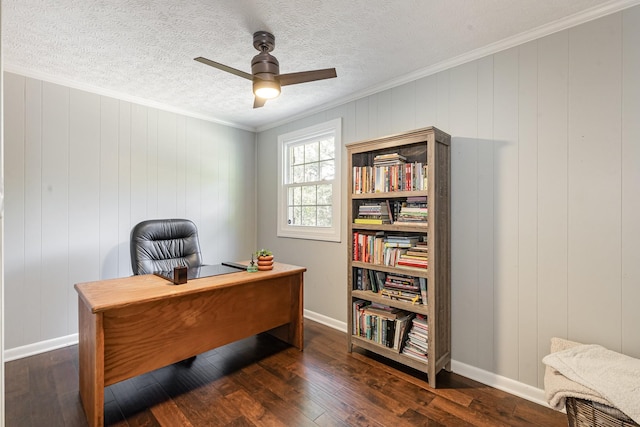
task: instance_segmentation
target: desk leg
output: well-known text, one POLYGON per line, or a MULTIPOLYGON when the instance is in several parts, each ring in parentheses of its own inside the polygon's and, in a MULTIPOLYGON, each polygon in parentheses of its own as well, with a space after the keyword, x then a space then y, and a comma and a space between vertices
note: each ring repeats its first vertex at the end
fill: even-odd
POLYGON ((304 339, 303 335, 304 331, 303 314, 303 276, 301 272, 299 275, 293 276, 286 278, 289 287, 290 303, 289 323, 268 331, 268 333, 294 346, 302 352, 304 345, 304 339))
POLYGON ((89 426, 100 427, 104 426, 104 341, 103 318, 102 313, 93 314, 80 297, 78 302, 79 316, 79 386, 80 396, 89 426))

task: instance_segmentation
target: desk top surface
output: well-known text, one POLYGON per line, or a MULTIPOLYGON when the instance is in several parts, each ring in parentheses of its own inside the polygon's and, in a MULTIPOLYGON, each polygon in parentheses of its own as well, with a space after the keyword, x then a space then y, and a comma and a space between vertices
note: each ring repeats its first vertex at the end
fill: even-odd
POLYGON ((307 268, 298 266, 279 263, 275 262, 273 270, 250 273, 245 271, 240 271, 233 273, 190 280, 186 284, 176 285, 170 281, 152 274, 127 277, 75 284, 75 288, 81 298, 93 313, 124 307, 134 304, 191 294, 263 280, 273 279, 305 272, 307 268))

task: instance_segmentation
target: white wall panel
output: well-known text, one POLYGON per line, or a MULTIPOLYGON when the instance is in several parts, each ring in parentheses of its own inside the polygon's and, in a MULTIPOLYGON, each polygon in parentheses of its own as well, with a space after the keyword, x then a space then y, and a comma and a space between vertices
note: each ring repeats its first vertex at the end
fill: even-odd
POLYGON ((452 318, 452 352, 456 354, 456 360, 473 365, 477 363, 478 336, 477 321, 479 308, 477 304, 478 294, 478 208, 479 204, 477 180, 478 172, 478 142, 476 138, 478 125, 477 96, 477 63, 473 62, 450 69, 450 95, 449 102, 451 119, 449 132, 453 135, 451 149, 451 190, 452 198, 451 203, 452 221, 460 226, 451 229, 452 251, 460 256, 452 260, 452 309, 459 315, 452 318))
POLYGON ((534 385, 537 381, 537 371, 539 364, 537 346, 537 235, 538 176, 537 151, 537 116, 538 112, 537 103, 538 80, 537 69, 537 42, 534 41, 521 46, 519 50, 518 113, 518 174, 518 323, 518 354, 519 380, 534 385))
POLYGON ((621 343, 621 205, 621 62, 621 14, 615 14, 569 30, 568 149, 568 232, 569 316, 568 337, 579 342, 590 341, 594 335, 599 337, 600 344, 619 351, 621 343))
MULTIPOLYGON (((4 156, 13 161, 5 163, 4 173, 5 191, 4 195, 5 199, 4 219, 6 224, 13 225, 4 227, 4 238, 6 242, 15 242, 15 246, 4 246, 8 249, 4 253, 5 266, 4 273, 4 291, 5 295, 4 316, 8 319, 20 316, 29 306, 28 296, 25 291, 26 283, 27 265, 24 240, 25 230, 25 185, 25 144, 7 145, 4 150, 4 156)), ((25 78, 18 76, 9 76, 4 82, 5 90, 4 95, 7 102, 15 103, 16 108, 6 111, 5 116, 5 140, 25 140, 26 111, 25 106, 25 78)), ((15 329, 6 330, 5 345, 9 346, 18 341, 20 336, 25 333, 26 325, 22 323, 16 325, 15 329)))
POLYGON ((175 159, 174 159, 176 167, 175 186, 176 192, 175 197, 176 201, 175 212, 175 216, 179 218, 186 218, 186 178, 187 174, 186 163, 186 117, 182 116, 176 115, 175 144, 175 159))
POLYGON ((640 50, 637 45, 640 40, 640 6, 623 13, 622 30, 622 46, 623 50, 622 75, 622 146, 621 150, 622 162, 622 284, 621 292, 622 306, 622 351, 640 356, 640 311, 637 306, 640 299, 640 252, 637 247, 640 240, 640 181, 640 78, 640 50))
POLYGON ((158 162, 159 156, 158 152, 159 118, 159 112, 155 109, 148 109, 147 116, 147 149, 146 153, 147 175, 146 200, 147 204, 146 209, 146 218, 159 218, 159 166, 158 162))
POLYGON ((377 127, 378 135, 390 135, 394 133, 394 128, 392 120, 392 89, 391 89, 378 93, 373 96, 377 97, 377 127))
MULTIPOLYGON (((42 277, 40 298, 42 310, 39 318, 41 334, 40 340, 69 335, 68 320, 77 310, 71 313, 68 303, 69 294, 68 289, 72 284, 69 275, 69 156, 70 89, 47 82, 43 83, 42 101, 42 183, 43 189, 42 206, 42 277)), ((8 329, 20 322, 20 318, 6 319, 8 329)), ((5 144, 20 143, 22 142, 5 140, 5 144)), ((12 250, 9 243, 7 249, 12 250)), ((7 158, 7 163, 12 160, 7 158)))
POLYGON ((120 157, 119 146, 119 125, 120 116, 119 101, 112 98, 100 97, 100 136, 99 143, 100 147, 99 160, 99 243, 100 277, 107 278, 119 277, 119 251, 118 247, 119 229, 118 221, 119 217, 119 173, 118 162, 120 157))
POLYGON ((355 126, 356 132, 356 140, 364 140, 369 138, 369 129, 370 131, 369 122, 369 98, 362 98, 355 102, 356 115, 355 120, 356 124, 355 126))
MULTIPOLYGON (((42 279, 46 277, 46 272, 42 268, 43 225, 42 220, 43 212, 42 157, 43 153, 42 138, 42 82, 31 79, 26 79, 25 105, 30 106, 25 111, 25 162, 24 166, 25 180, 24 212, 25 228, 24 240, 25 272, 24 292, 23 297, 28 303, 20 315, 23 319, 24 328, 23 335, 16 338, 30 342, 37 342, 42 338, 39 320, 43 302, 40 297, 42 279)), ((6 240, 5 247, 9 247, 6 240)))
POLYGON ((392 124, 391 131, 393 133, 398 133, 413 129, 415 128, 416 82, 410 82, 404 85, 391 89, 391 120, 392 124))
MULTIPOLYGON (((158 111, 157 132, 157 158, 154 160, 157 165, 157 201, 158 209, 156 217, 161 218, 177 218, 177 206, 178 202, 177 197, 178 191, 177 172, 178 168, 177 157, 177 119, 176 114, 163 111, 158 111)), ((153 158, 149 162, 154 163, 153 158)))
POLYGON ((192 118, 186 118, 186 135, 185 170, 189 171, 185 178, 185 187, 186 204, 185 209, 186 217, 191 219, 198 225, 201 221, 201 183, 200 179, 201 173, 201 147, 203 139, 202 134, 202 122, 192 118))
POLYGON ((77 294, 72 285, 92 280, 100 276, 100 247, 99 242, 100 218, 100 96, 71 88, 69 92, 70 105, 69 110, 69 134, 68 221, 69 225, 68 240, 68 282, 65 287, 67 305, 66 310, 69 314, 66 327, 66 334, 74 333, 77 329, 77 294))
POLYGON ((132 130, 131 126, 132 114, 132 107, 131 103, 123 101, 119 101, 118 144, 118 244, 118 276, 122 277, 132 274, 132 269, 130 261, 130 248, 127 243, 130 238, 130 232, 135 223, 132 222, 131 211, 132 199, 132 151, 131 146, 132 130))
POLYGON ((494 188, 494 168, 493 155, 494 151, 493 132, 493 101, 494 97, 493 80, 493 57, 487 57, 478 61, 477 90, 477 112, 478 174, 477 180, 478 190, 478 244, 477 248, 478 258, 478 291, 477 295, 478 317, 475 321, 478 335, 477 361, 475 366, 493 372, 494 360, 494 298, 494 274, 494 202, 493 198, 494 188))
POLYGON ((495 364, 496 373, 512 378, 518 378, 518 262, 519 258, 518 235, 518 200, 519 172, 518 165, 519 157, 518 104, 519 52, 517 47, 494 55, 494 222, 494 342, 496 359, 495 364))
POLYGON ((448 70, 437 74, 437 90, 436 97, 437 103, 436 122, 439 127, 443 129, 448 129, 450 126, 450 113, 449 108, 450 98, 450 71, 448 70))
POLYGON ((148 197, 148 146, 147 139, 148 127, 147 123, 148 119, 148 108, 134 104, 131 105, 130 138, 130 183, 130 200, 131 224, 132 228, 136 224, 146 219, 152 218, 148 213, 147 203, 148 197))
POLYGON ((568 179, 567 166, 568 158, 567 131, 568 33, 564 31, 538 40, 538 158, 538 194, 537 198, 538 228, 538 272, 538 356, 539 364, 537 386, 542 387, 544 374, 541 361, 544 356, 549 353, 550 339, 555 336, 564 338, 568 336, 567 326, 568 284, 567 258, 568 254, 567 193, 568 179))
POLYGON ((438 104, 437 95, 437 75, 433 75, 417 80, 415 83, 416 100, 415 101, 415 114, 416 128, 422 128, 430 126, 437 122, 437 108, 438 104))

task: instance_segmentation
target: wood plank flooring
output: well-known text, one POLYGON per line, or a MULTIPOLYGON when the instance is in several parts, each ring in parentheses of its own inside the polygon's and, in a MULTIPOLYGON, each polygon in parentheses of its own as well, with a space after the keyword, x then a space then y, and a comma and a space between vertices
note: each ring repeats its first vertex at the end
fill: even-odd
MULTIPOLYGON (((438 389, 431 389, 421 374, 363 350, 347 353, 345 334, 305 319, 305 351, 301 352, 268 335, 259 335, 199 355, 191 365, 182 362, 105 388, 105 426, 296 426, 492 426, 567 426, 565 415, 452 373, 443 372, 438 375, 438 389)), ((78 368, 77 345, 6 363, 6 427, 87 426, 78 393, 78 368)))

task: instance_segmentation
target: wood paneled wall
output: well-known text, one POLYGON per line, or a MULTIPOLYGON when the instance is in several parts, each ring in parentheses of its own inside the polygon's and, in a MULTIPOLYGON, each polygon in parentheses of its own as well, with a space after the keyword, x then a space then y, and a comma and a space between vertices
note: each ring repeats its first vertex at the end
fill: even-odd
POLYGON ((542 389, 543 366, 540 359, 548 353, 552 335, 601 345, 640 358, 640 233, 640 61, 640 7, 635 7, 468 63, 258 134, 259 171, 258 240, 278 253, 310 267, 306 275, 306 309, 345 322, 346 240, 339 245, 277 238, 270 224, 275 223, 275 159, 276 135, 336 117, 343 117, 343 139, 346 143, 433 125, 452 135, 452 331, 453 360, 542 389))
POLYGON ((206 263, 248 258, 255 247, 255 133, 245 131, 10 73, 5 73, 5 177, 6 199, 5 222, 5 347, 10 349, 77 333, 77 297, 73 283, 130 275, 129 232, 135 224, 144 219, 183 217, 192 219, 198 227, 203 258, 206 263))

